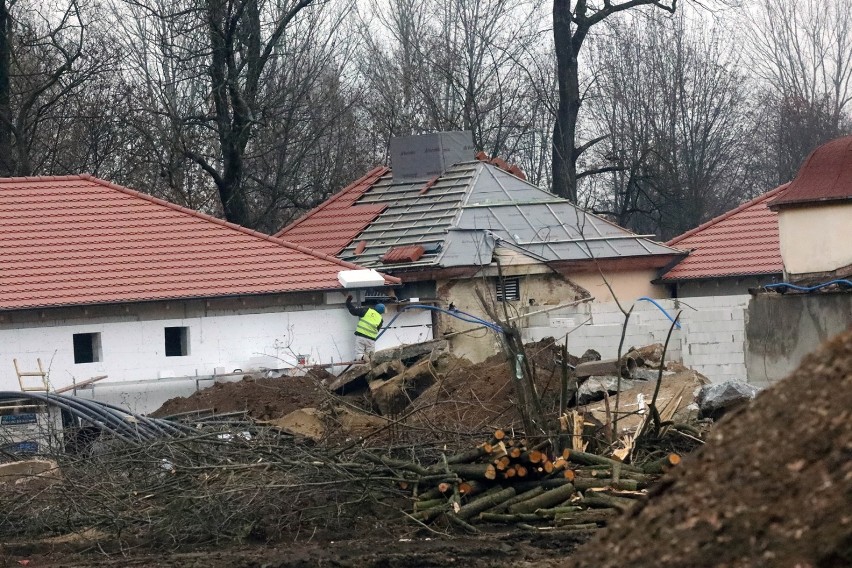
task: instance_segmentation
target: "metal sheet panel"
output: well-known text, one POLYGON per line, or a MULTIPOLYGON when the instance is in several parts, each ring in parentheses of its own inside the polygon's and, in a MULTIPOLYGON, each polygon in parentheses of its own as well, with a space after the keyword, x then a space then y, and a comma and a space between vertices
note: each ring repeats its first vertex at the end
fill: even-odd
POLYGON ((389 148, 394 182, 426 181, 442 174, 455 164, 473 160, 475 149, 471 133, 467 131, 446 132, 391 138, 389 148))

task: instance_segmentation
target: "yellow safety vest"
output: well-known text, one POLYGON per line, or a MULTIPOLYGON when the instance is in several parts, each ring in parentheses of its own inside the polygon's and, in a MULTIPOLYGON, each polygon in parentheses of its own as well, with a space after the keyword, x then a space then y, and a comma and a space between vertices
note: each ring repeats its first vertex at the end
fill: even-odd
POLYGON ((382 322, 382 316, 371 307, 359 321, 356 330, 357 333, 374 340, 377 339, 379 332, 379 327, 382 322))

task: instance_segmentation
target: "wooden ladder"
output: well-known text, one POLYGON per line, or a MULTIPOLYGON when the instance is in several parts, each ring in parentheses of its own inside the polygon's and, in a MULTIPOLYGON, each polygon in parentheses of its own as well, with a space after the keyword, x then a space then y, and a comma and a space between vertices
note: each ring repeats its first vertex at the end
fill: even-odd
POLYGON ((39 371, 35 372, 22 372, 19 368, 17 359, 13 359, 13 362, 18 379, 21 391, 23 392, 34 391, 42 391, 47 392, 49 389, 47 378, 47 372, 44 370, 40 357, 37 360, 39 371), (25 386, 24 381, 25 377, 41 377, 42 386, 25 386))

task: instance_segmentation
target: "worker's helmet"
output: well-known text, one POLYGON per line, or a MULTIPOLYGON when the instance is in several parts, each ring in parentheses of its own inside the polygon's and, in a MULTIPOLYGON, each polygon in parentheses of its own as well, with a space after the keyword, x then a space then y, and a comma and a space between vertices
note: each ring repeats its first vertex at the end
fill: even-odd
POLYGON ((381 303, 374 305, 374 310, 380 314, 383 314, 385 311, 385 305, 381 303))

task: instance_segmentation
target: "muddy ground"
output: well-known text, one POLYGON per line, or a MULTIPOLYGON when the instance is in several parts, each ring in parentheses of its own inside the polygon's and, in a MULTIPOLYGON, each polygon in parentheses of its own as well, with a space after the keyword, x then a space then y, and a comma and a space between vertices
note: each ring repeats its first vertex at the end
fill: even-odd
POLYGON ((28 551, 26 547, 0 554, 0 566, 20 567, 19 561, 28 560, 31 567, 67 568, 96 567, 108 568, 129 567, 205 568, 397 568, 430 568, 449 567, 488 568, 498 566, 512 566, 516 568, 530 568, 553 565, 566 557, 587 537, 554 533, 533 534, 514 531, 494 531, 481 536, 448 538, 434 535, 372 535, 352 540, 336 540, 328 536, 310 538, 310 535, 301 535, 296 543, 267 546, 213 548, 199 551, 138 554, 132 550, 122 551, 90 549, 84 552, 58 549, 54 552, 28 551))
MULTIPOLYGON (((752 405, 725 416, 705 444, 651 490, 650 497, 620 517, 590 541, 578 547, 587 537, 558 530, 535 532, 520 530, 489 531, 477 536, 448 536, 402 523, 358 527, 333 533, 296 534, 272 544, 207 546, 202 550, 144 552, 125 544, 122 550, 109 540, 59 544, 45 542, 7 543, 0 547, 0 566, 67 567, 89 566, 246 567, 478 567, 509 566, 520 568, 559 565, 586 567, 777 567, 827 568, 852 566, 852 332, 848 332, 806 359, 789 378, 761 394, 752 405)), ((458 402, 474 395, 478 403, 501 399, 508 373, 498 365, 491 371, 466 376, 493 383, 493 390, 469 389, 465 381, 444 386, 443 394, 458 402)), ((476 419, 486 423, 504 413, 505 400, 476 419)))

